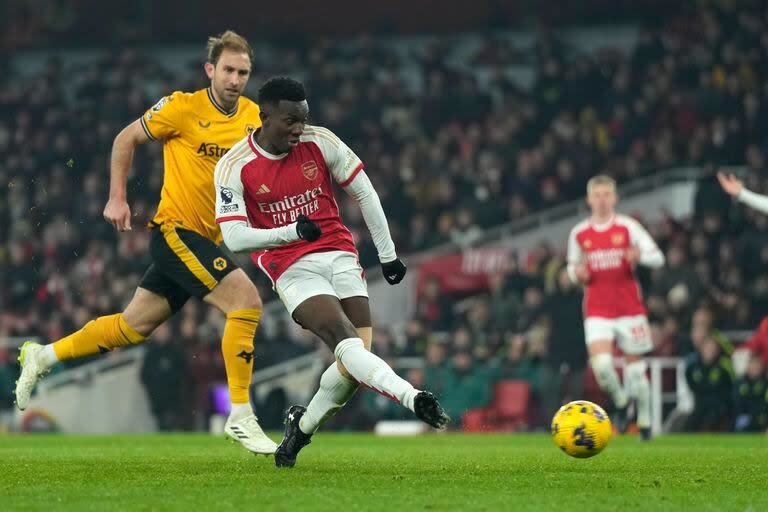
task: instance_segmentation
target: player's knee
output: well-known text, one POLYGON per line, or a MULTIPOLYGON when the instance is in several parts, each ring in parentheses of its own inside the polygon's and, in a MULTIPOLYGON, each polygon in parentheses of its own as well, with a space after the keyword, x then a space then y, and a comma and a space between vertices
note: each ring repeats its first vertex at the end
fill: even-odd
POLYGON ((610 373, 614 371, 613 356, 609 353, 596 354, 590 358, 590 363, 598 384, 603 385, 610 377, 610 373))
POLYGON ((248 282, 247 285, 242 286, 235 296, 234 299, 235 304, 233 309, 241 310, 242 309, 255 309, 260 310, 263 308, 263 304, 257 289, 253 283, 248 282))
POLYGON ((261 310, 263 307, 263 303, 257 290, 254 285, 247 295, 243 299, 242 309, 256 309, 261 310))
POLYGON ((647 369, 647 363, 643 360, 635 361, 627 364, 625 371, 626 379, 632 389, 638 392, 645 392, 649 387, 649 383, 646 375, 647 369))

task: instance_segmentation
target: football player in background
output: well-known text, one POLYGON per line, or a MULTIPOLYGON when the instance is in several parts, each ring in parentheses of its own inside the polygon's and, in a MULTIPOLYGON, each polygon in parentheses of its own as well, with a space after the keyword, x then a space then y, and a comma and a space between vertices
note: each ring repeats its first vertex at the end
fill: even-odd
POLYGON ((220 225, 225 243, 232 251, 255 251, 251 257, 273 283, 274 288, 295 321, 321 338, 337 358, 322 375, 319 389, 307 407, 293 405, 287 412, 285 435, 275 454, 276 465, 292 467, 295 463, 298 451, 309 443, 314 432, 349 400, 361 384, 403 405, 423 421, 436 428, 443 428, 449 419, 433 394, 417 389, 396 374, 386 362, 371 352, 372 328, 366 281, 350 231, 342 223, 332 189, 334 181, 358 203, 377 250, 385 279, 392 285, 399 283, 406 274, 406 266, 398 259, 381 203, 357 155, 329 129, 307 125, 309 109, 303 84, 286 77, 275 77, 266 82, 259 91, 262 126, 233 147, 217 164, 215 179, 217 192, 216 221, 220 225))
POLYGON ((585 286, 583 308, 585 335, 591 365, 599 386, 610 395, 616 408, 614 420, 622 434, 628 429, 628 407, 630 398, 636 399, 637 423, 644 441, 651 438, 651 423, 650 389, 644 355, 652 350, 653 346, 641 290, 634 271, 638 264, 654 268, 664 265, 664 256, 646 230, 634 219, 614 212, 618 199, 615 180, 601 174, 589 180, 587 187, 587 201, 592 213, 590 218, 577 224, 570 233, 567 252, 568 272, 572 280, 585 286), (614 340, 624 355, 626 365, 624 374, 626 389, 621 383, 613 362, 614 340))
POLYGON ((230 147, 260 125, 258 105, 241 95, 250 77, 253 50, 245 39, 232 31, 208 39, 208 57, 205 70, 211 82, 210 87, 192 93, 176 92, 161 99, 140 118, 123 129, 115 138, 112 151, 110 194, 103 215, 120 232, 131 230, 131 212, 127 197, 126 185, 136 146, 150 141, 163 140, 164 178, 159 206, 151 224, 150 253, 152 260, 133 297, 122 313, 98 317, 73 334, 46 346, 28 342, 22 347, 20 358, 22 369, 16 388, 16 402, 21 411, 26 408, 35 385, 48 370, 59 362, 108 352, 117 347, 143 343, 154 329, 180 310, 192 295, 222 311, 227 317, 221 345, 230 392, 231 410, 224 432, 254 453, 273 454, 277 445, 263 433, 250 406, 248 390, 252 375, 254 335, 261 315, 262 303, 255 285, 219 247, 221 236, 214 219, 215 193, 213 183, 214 166, 230 147))

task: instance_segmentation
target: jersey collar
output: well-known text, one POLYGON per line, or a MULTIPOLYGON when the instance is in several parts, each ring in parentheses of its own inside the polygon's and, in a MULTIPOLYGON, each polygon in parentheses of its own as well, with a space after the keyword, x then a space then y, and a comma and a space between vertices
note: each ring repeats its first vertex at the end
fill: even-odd
POLYGON ((209 100, 212 104, 219 112, 228 117, 232 117, 237 113, 239 104, 239 98, 238 102, 232 110, 228 111, 222 106, 217 102, 214 96, 210 87, 206 89, 209 100))
POLYGON ((614 224, 616 217, 614 213, 608 220, 603 223, 595 223, 590 217, 590 224, 593 229, 598 232, 607 230, 609 228, 614 224))
POLYGON ((286 157, 289 153, 285 153, 278 155, 273 154, 263 149, 256 141, 255 137, 260 128, 252 131, 248 138, 249 145, 254 152, 268 159, 273 160, 280 160, 286 157))

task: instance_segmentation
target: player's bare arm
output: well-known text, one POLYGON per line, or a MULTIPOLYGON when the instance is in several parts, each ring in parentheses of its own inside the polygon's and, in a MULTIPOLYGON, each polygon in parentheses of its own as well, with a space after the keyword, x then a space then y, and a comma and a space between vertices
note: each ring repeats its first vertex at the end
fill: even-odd
POLYGON ((741 202, 754 209, 763 213, 768 214, 768 196, 762 195, 751 191, 744 187, 743 182, 732 174, 726 174, 720 171, 717 176, 719 182, 724 191, 741 202))
POLYGON ((120 232, 131 230, 131 211, 127 199, 127 180, 133 159, 135 149, 137 145, 146 143, 150 140, 141 126, 139 119, 124 128, 114 139, 111 157, 110 182, 109 198, 103 213, 105 220, 111 224, 120 232))

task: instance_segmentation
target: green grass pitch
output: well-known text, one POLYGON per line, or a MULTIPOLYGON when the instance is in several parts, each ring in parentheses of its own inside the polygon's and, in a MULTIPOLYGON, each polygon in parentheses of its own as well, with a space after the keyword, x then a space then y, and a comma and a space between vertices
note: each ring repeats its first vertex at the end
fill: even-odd
POLYGON ((594 512, 603 510, 754 511, 768 510, 768 436, 664 436, 647 445, 632 437, 614 438, 603 453, 589 460, 572 459, 560 452, 546 435, 432 435, 408 438, 381 438, 366 434, 341 434, 319 433, 301 455, 296 469, 276 469, 271 458, 257 457, 216 437, 201 435, 98 436, 0 436, 0 510, 95 510, 180 510, 198 512, 210 510, 265 511, 336 511, 373 510, 404 512, 413 510, 566 511, 594 512))

